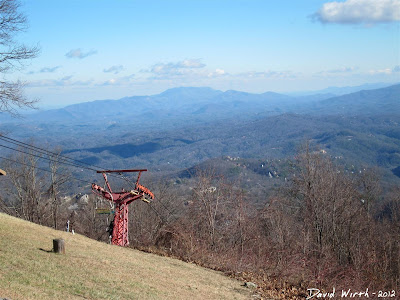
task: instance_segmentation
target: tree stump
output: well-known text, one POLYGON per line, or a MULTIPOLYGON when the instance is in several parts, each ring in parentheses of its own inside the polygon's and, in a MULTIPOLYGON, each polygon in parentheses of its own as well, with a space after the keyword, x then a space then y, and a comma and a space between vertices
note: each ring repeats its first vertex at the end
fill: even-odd
POLYGON ((65 243, 63 239, 53 239, 53 249, 54 253, 66 254, 65 253, 65 243))

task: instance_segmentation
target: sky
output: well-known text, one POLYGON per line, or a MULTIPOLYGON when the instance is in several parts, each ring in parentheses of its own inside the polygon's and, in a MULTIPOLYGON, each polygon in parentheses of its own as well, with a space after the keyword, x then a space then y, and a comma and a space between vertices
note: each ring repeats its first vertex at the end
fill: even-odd
POLYGON ((257 93, 271 91, 283 93, 321 89, 333 86, 350 86, 380 82, 395 83, 400 81, 400 0, 357 0, 333 1, 310 0, 296 1, 290 0, 120 0, 21 0, 21 10, 27 17, 29 26, 26 32, 20 34, 15 38, 20 42, 30 46, 40 46, 40 55, 26 64, 25 68, 6 76, 26 82, 25 94, 28 98, 40 100, 39 107, 57 107, 69 104, 104 99, 117 99, 128 96, 156 94, 170 88, 185 86, 210 87, 224 91, 229 89, 257 93))

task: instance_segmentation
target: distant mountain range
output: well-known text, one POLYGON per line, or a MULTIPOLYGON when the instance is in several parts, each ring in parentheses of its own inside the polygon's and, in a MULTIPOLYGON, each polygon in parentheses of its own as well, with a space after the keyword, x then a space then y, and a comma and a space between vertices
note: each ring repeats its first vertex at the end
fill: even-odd
POLYGON ((353 93, 364 90, 368 90, 384 88, 396 84, 394 83, 391 84, 387 83, 367 83, 369 84, 365 84, 357 86, 334 87, 329 87, 324 89, 313 91, 302 91, 298 92, 290 93, 287 95, 296 96, 305 96, 319 94, 330 94, 333 96, 339 96, 347 94, 353 93))
POLYGON ((157 95, 128 97, 117 100, 101 100, 71 105, 64 108, 37 112, 26 116, 25 122, 58 123, 78 122, 84 124, 96 122, 126 122, 130 123, 141 122, 162 122, 176 120, 198 122, 211 121, 235 117, 242 118, 250 118, 258 115, 265 116, 286 113, 327 114, 385 114, 400 110, 400 84, 374 90, 365 90, 340 96, 333 96, 329 93, 295 97, 271 92, 260 94, 254 94, 229 90, 225 92, 208 88, 174 88, 157 95))
POLYGON ((107 168, 143 167, 164 172, 181 170, 210 159, 226 156, 254 159, 280 159, 294 156, 303 142, 310 141, 334 157, 340 157, 343 163, 356 166, 368 165, 382 167, 386 176, 396 175, 400 166, 400 83, 388 87, 371 90, 364 90, 344 95, 320 94, 295 97, 271 92, 260 94, 245 93, 231 90, 223 92, 209 88, 174 88, 157 95, 128 97, 117 100, 102 100, 71 105, 61 109, 42 111, 29 115, 24 119, 2 119, 0 129, 11 137, 23 140, 34 138, 35 142, 50 147, 59 146, 70 156, 90 164, 95 164, 107 168))

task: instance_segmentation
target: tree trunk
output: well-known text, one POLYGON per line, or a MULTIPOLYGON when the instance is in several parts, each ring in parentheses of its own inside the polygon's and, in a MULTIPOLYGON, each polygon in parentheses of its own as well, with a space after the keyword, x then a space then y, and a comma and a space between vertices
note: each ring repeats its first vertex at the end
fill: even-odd
POLYGON ((53 239, 53 249, 54 253, 58 253, 65 254, 65 243, 63 239, 53 239))

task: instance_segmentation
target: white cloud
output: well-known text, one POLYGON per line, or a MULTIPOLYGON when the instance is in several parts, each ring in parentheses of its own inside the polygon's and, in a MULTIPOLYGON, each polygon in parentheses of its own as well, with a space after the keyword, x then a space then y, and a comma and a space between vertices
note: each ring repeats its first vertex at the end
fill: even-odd
POLYGON ((201 63, 201 60, 199 59, 189 59, 177 63, 176 66, 178 68, 202 68, 206 66, 205 64, 201 63))
POLYGON ((87 86, 92 84, 94 80, 88 80, 84 81, 80 80, 74 81, 69 80, 74 76, 65 76, 65 77, 58 79, 47 79, 32 81, 27 84, 28 87, 55 87, 76 86, 87 86))
POLYGON ((45 67, 40 70, 40 73, 52 73, 56 71, 58 69, 62 67, 60 66, 56 66, 54 67, 45 67))
POLYGON ((81 51, 83 50, 79 48, 77 49, 73 49, 69 51, 69 52, 65 54, 66 57, 71 58, 75 58, 82 59, 95 54, 98 52, 96 50, 92 50, 85 52, 81 51))
POLYGON ((130 74, 132 75, 115 78, 112 78, 100 84, 97 85, 101 86, 119 85, 128 85, 132 83, 132 80, 135 76, 135 74, 130 74))
POLYGON ((111 68, 105 69, 104 68, 103 72, 108 73, 112 73, 117 74, 124 70, 124 67, 121 65, 117 65, 113 66, 109 67, 111 68))
POLYGON ((342 78, 352 76, 356 73, 354 72, 360 69, 357 67, 352 67, 344 66, 338 68, 320 71, 314 73, 311 75, 315 78, 342 78))
POLYGON ((390 68, 386 68, 384 69, 375 70, 371 70, 368 72, 370 75, 383 74, 388 74, 386 75, 392 74, 392 69, 390 68))
POLYGON ((68 81, 69 80, 74 76, 70 75, 68 76, 66 76, 60 79, 63 81, 68 81))
POLYGON ((272 78, 276 79, 293 78, 297 77, 297 75, 290 71, 275 71, 270 70, 266 71, 256 72, 254 71, 250 72, 246 72, 238 74, 237 76, 241 77, 250 78, 267 78, 271 79, 272 78))
POLYGON ((342 68, 334 69, 326 71, 328 73, 350 73, 358 69, 355 67, 340 67, 342 68))
POLYGON ((178 76, 187 75, 191 70, 204 68, 206 65, 202 63, 200 59, 189 59, 177 62, 163 63, 159 63, 152 66, 148 72, 153 73, 157 78, 163 77, 178 76))
POLYGON ((217 69, 213 72, 210 72, 208 75, 208 77, 218 77, 228 75, 225 71, 226 70, 221 69, 217 69))
POLYGON ((61 68, 61 66, 56 66, 54 67, 44 67, 38 71, 30 71, 26 74, 30 75, 40 73, 53 73, 57 70, 61 68))
POLYGON ((356 24, 368 24, 385 23, 397 21, 400 21, 400 0, 347 0, 343 2, 329 2, 324 4, 312 17, 316 20, 322 23, 356 24))
POLYGON ((217 68, 213 70, 206 69, 206 64, 202 63, 200 59, 189 59, 184 61, 164 63, 159 63, 152 66, 149 69, 141 70, 141 73, 148 73, 152 74, 146 79, 151 80, 175 80, 193 81, 209 80, 221 78, 252 79, 290 79, 298 77, 299 74, 289 71, 272 71, 270 70, 259 72, 252 71, 239 73, 229 73, 222 68, 217 68))
POLYGON ((135 74, 130 75, 121 77, 114 77, 102 82, 91 79, 85 80, 74 80, 72 75, 67 76, 57 79, 48 79, 34 80, 27 83, 27 87, 77 87, 88 86, 92 87, 107 86, 113 85, 114 86, 128 86, 133 83, 133 81, 135 74))

